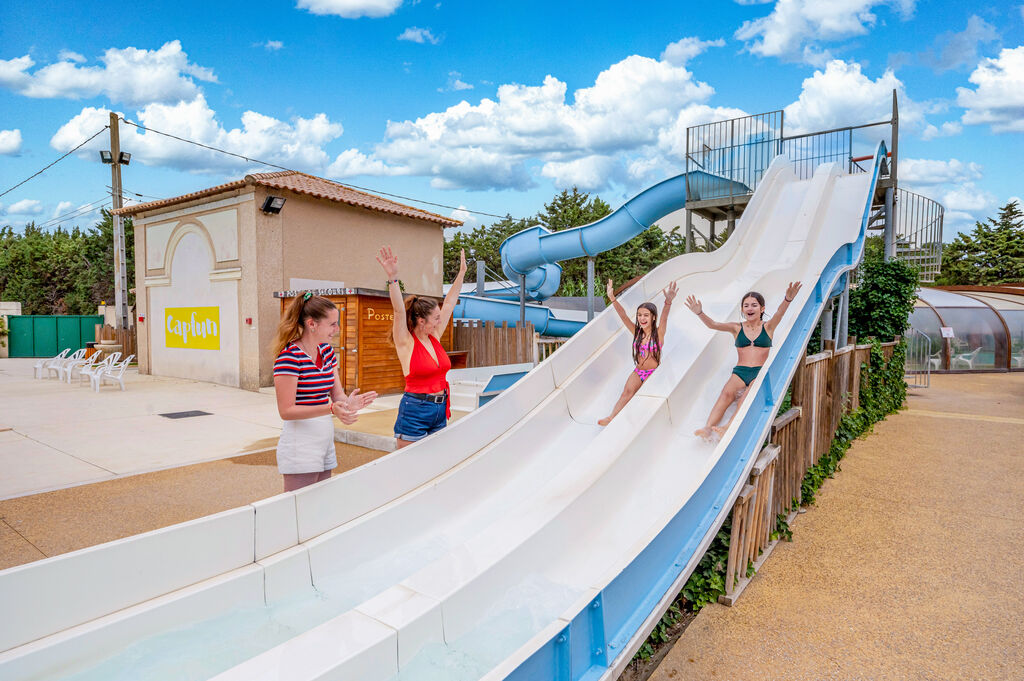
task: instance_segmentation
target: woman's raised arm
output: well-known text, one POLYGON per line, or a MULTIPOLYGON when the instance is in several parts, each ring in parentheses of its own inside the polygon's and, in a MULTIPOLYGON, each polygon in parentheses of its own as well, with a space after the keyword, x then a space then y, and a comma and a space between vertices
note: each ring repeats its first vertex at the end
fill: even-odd
POLYGON ((729 332, 735 334, 739 333, 740 325, 736 323, 728 323, 716 322, 703 312, 701 301, 691 294, 687 298, 685 302, 688 308, 708 327, 714 330, 729 332))
POLYGON ((387 277, 387 286, 390 299, 393 309, 393 337, 396 348, 408 347, 413 343, 405 318, 405 306, 398 278, 398 258, 391 250, 390 246, 380 247, 377 260, 384 270, 387 277))
POLYGON ((467 266, 464 249, 460 250, 460 266, 458 272, 445 297, 440 312, 439 334, 443 334, 451 318, 461 292, 464 279, 467 270, 467 266))
POLYGON ((606 294, 624 325, 631 334, 636 333, 636 326, 634 321, 630 319, 622 305, 619 303, 614 295, 612 280, 609 279, 606 286, 606 294))
POLYGON ((790 282, 785 293, 784 300, 779 306, 775 314, 764 324, 771 335, 785 314, 790 304, 795 298, 802 286, 801 282, 790 282))
POLYGON ((671 311, 672 303, 677 294, 677 284, 673 281, 663 290, 664 298, 665 298, 660 323, 658 324, 659 334, 658 342, 659 346, 663 346, 669 315, 671 311))

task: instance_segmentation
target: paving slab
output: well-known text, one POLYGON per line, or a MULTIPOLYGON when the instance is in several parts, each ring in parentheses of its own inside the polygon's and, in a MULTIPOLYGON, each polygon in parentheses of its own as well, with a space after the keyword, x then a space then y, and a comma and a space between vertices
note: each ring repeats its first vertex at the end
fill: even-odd
POLYGON ((905 410, 876 425, 873 433, 852 444, 836 477, 825 482, 813 507, 793 522, 793 543, 780 543, 734 607, 707 606, 681 636, 651 677, 653 681, 672 679, 886 679, 1019 679, 1024 668, 1024 649, 1019 645, 1020 613, 1024 611, 1021 548, 1024 542, 1024 456, 1024 373, 933 376, 931 389, 914 391, 905 410))
POLYGON ((34 359, 0 359, 0 413, 6 430, 0 431, 0 499, 110 478, 231 457, 241 453, 276 447, 282 426, 273 390, 248 391, 198 381, 141 375, 130 369, 126 374, 126 391, 110 385, 95 393, 84 383, 32 378, 34 359), (166 419, 159 414, 200 410, 211 415, 182 419, 166 419))

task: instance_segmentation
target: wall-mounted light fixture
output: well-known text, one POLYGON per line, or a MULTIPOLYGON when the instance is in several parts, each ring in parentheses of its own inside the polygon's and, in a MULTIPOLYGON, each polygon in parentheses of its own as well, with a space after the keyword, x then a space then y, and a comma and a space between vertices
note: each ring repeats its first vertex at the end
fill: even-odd
POLYGON ((119 154, 119 160, 120 164, 125 165, 129 165, 131 156, 131 154, 127 152, 121 151, 119 154))
POLYGON ((112 153, 108 150, 101 150, 99 152, 101 159, 102 163, 107 164, 112 164, 113 160, 112 153))
POLYGON ((282 197, 271 196, 267 196, 261 207, 262 212, 270 214, 276 214, 280 213, 285 203, 286 199, 282 197))

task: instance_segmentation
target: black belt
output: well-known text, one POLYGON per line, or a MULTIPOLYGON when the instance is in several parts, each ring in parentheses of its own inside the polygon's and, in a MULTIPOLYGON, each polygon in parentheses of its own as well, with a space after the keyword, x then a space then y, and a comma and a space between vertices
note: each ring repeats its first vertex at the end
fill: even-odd
POLYGON ((404 394, 420 400, 437 404, 442 404, 446 402, 448 393, 433 394, 407 392, 404 394))

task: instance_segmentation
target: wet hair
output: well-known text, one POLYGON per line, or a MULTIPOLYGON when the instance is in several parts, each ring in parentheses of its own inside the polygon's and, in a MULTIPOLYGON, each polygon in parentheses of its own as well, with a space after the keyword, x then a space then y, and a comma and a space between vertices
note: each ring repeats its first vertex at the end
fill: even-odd
MULTIPOLYGON (((424 296, 410 295, 405 298, 405 315, 407 327, 410 333, 414 332, 418 319, 426 319, 439 305, 435 298, 424 296)), ((389 329, 388 336, 388 342, 394 344, 393 331, 389 329)))
POLYGON ((742 310, 742 305, 748 298, 752 298, 756 300, 762 308, 762 311, 760 317, 763 321, 764 314, 765 300, 763 296, 759 293, 755 291, 750 291, 742 296, 741 301, 741 308, 742 310))
POLYGON ((297 296, 288 304, 280 321, 277 330, 272 346, 273 356, 277 357, 288 344, 300 338, 305 327, 306 320, 311 319, 318 321, 325 319, 332 310, 337 310, 335 304, 325 297, 313 295, 308 292, 304 292, 297 296))
MULTIPOLYGON (((659 335, 657 323, 658 313, 657 307, 652 303, 646 302, 639 305, 637 309, 638 314, 641 309, 647 309, 652 315, 650 343, 652 344, 651 354, 660 365, 660 346, 658 342, 659 335)), ((640 361, 640 348, 643 338, 643 331, 638 319, 635 324, 635 332, 632 346, 634 363, 639 365, 640 361)))

